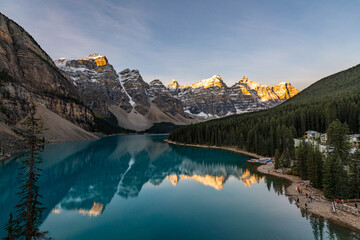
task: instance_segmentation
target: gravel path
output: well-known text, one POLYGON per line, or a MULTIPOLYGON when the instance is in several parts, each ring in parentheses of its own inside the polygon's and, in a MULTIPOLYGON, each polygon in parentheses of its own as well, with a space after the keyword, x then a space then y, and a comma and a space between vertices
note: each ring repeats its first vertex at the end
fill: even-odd
POLYGON ((303 180, 299 177, 282 173, 284 170, 275 170, 273 162, 266 165, 262 165, 257 168, 259 172, 283 178, 290 180, 293 183, 288 187, 286 189, 286 195, 293 197, 295 201, 299 199, 297 206, 308 211, 309 212, 323 217, 327 219, 335 221, 341 225, 345 225, 360 231, 360 217, 354 215, 337 209, 335 214, 332 210, 332 203, 325 198, 320 190, 309 187, 309 182, 303 180), (312 194, 313 200, 311 201, 306 195, 312 194), (301 194, 298 190, 298 186, 301 191, 301 194), (307 204, 307 207, 304 205, 307 204))

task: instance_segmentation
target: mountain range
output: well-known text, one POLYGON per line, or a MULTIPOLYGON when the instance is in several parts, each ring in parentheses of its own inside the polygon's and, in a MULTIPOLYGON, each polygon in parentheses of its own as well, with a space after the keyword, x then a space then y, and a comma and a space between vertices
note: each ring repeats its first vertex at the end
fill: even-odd
POLYGON ((112 114, 117 118, 119 126, 128 129, 139 131, 145 130, 158 122, 169 122, 179 125, 183 125, 239 113, 250 112, 270 108, 296 95, 299 91, 289 83, 283 83, 273 86, 261 85, 244 77, 235 85, 228 87, 219 75, 215 75, 210 78, 202 80, 191 85, 180 85, 175 79, 166 87, 158 78, 149 83, 145 82, 138 70, 126 69, 117 73, 106 57, 99 54, 91 54, 84 58, 75 60, 69 60, 62 58, 55 60, 55 64, 67 75, 71 78, 81 98, 87 106, 97 114, 108 117, 112 114))
POLYGON ((289 100, 280 105, 265 111, 261 111, 232 116, 200 123, 174 130, 169 134, 169 139, 176 142, 186 143, 236 147, 240 149, 255 153, 264 156, 274 156, 276 150, 285 157, 289 156, 293 158, 295 153, 293 141, 294 138, 302 138, 307 130, 314 130, 323 133, 327 131, 332 122, 339 121, 346 124, 351 134, 358 134, 360 127, 360 64, 353 67, 321 79, 305 89, 289 100))
POLYGON ((62 58, 54 61, 49 56, 39 45, 30 34, 15 22, 0 13, 0 134, 1 148, 7 153, 23 150, 23 140, 21 123, 26 117, 28 113, 27 103, 33 102, 37 109, 37 116, 43 120, 45 127, 43 136, 47 142, 92 139, 98 138, 100 132, 107 134, 132 131, 144 131, 150 128, 155 124, 167 123, 175 125, 183 125, 205 121, 234 114, 256 111, 273 107, 294 96, 299 92, 289 83, 283 83, 273 86, 262 85, 251 81, 245 77, 229 88, 218 74, 187 86, 180 85, 175 79, 166 87, 158 78, 148 83, 144 81, 139 71, 126 69, 117 73, 106 57, 99 54, 93 54, 81 59, 70 60, 62 58))

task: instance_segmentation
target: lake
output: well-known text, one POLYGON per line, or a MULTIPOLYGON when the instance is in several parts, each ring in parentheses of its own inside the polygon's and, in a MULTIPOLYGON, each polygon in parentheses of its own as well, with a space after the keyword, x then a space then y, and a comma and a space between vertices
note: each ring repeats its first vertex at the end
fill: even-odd
MULTIPOLYGON (((95 141, 58 143, 46 145, 41 155, 44 161, 40 168, 44 170, 39 182, 40 190, 43 197, 42 202, 46 208, 43 214, 42 230, 47 230, 54 239, 219 239, 360 239, 358 234, 346 228, 301 211, 289 197, 285 196, 285 188, 290 183, 281 179, 256 173, 256 167, 247 162, 250 157, 222 150, 198 148, 171 145, 164 142, 166 135, 122 135, 103 138, 95 141)), ((17 177, 20 165, 21 155, 0 167, 0 226, 7 222, 9 213, 16 203, 19 183, 17 177)), ((5 233, 1 228, 0 237, 4 237, 5 233)))

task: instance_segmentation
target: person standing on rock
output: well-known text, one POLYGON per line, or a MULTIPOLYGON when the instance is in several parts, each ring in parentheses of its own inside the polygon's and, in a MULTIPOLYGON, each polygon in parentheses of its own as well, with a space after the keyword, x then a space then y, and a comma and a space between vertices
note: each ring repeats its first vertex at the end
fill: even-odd
POLYGON ((357 202, 355 202, 355 203, 355 207, 357 210, 358 206, 357 202))

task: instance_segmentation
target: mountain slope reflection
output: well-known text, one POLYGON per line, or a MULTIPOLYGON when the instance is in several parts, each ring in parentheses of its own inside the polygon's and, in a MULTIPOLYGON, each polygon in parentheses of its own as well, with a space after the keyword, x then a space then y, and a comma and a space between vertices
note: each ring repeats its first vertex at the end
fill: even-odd
MULTIPOLYGON (((173 146, 163 142, 164 136, 116 136, 104 138, 96 141, 77 143, 61 143, 46 146, 42 155, 44 162, 42 167, 44 171, 40 181, 40 189, 44 197, 45 205, 48 210, 47 214, 51 211, 56 214, 60 214, 63 210, 68 211, 76 211, 86 216, 95 217, 100 215, 116 194, 124 199, 138 197, 143 187, 147 183, 158 186, 165 180, 171 182, 175 187, 180 181, 194 181, 217 190, 223 189, 230 175, 248 187, 265 178, 255 174, 244 168, 245 156, 237 155, 229 160, 223 159, 224 153, 218 150, 208 149, 195 149, 177 146, 173 146)), ((2 171, 6 174, 17 175, 18 161, 13 161, 12 166, 12 171, 2 171)), ((12 181, 12 189, 17 189, 12 181)), ((6 178, 2 175, 0 180, 6 178)))

